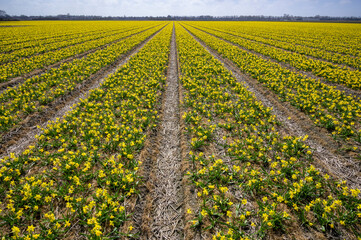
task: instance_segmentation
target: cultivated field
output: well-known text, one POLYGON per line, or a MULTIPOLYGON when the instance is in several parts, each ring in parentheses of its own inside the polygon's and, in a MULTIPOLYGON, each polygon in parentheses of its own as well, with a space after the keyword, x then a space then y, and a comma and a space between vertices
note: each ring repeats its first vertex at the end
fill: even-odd
POLYGON ((287 239, 361 239, 361 25, 337 23, 212 22, 108 21, 29 21, 29 22, 0 22, 0 238, 5 239, 287 239))

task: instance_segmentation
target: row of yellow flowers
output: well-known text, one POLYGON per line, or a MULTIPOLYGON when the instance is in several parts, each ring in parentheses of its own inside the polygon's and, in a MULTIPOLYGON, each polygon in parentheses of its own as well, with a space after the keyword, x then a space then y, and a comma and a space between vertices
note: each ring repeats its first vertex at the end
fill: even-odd
MULTIPOLYGON (((84 31, 84 26, 81 24, 76 24, 65 26, 57 26, 57 28, 54 27, 54 24, 44 24, 41 22, 25 22, 28 24, 27 27, 16 27, 19 25, 25 25, 24 22, 9 22, 3 24, 6 25, 15 26, 7 29, 1 28, 0 33, 1 38, 0 41, 0 52, 3 53, 9 52, 23 48, 36 47, 42 44, 52 43, 58 39, 64 37, 65 35, 74 36, 84 31)), ((98 27, 94 27, 99 31, 100 30, 98 27)))
POLYGON ((67 114, 64 119, 50 123, 37 138, 37 142, 18 156, 13 155, 0 160, 0 202, 0 220, 3 226, 0 236, 6 239, 61 239, 78 237, 88 239, 117 239, 123 236, 136 237, 132 225, 124 229, 124 223, 130 220, 132 214, 124 203, 137 193, 141 178, 137 172, 141 162, 137 161, 138 152, 142 149, 148 130, 156 126, 159 116, 156 109, 159 104, 159 98, 165 82, 165 73, 168 61, 170 39, 172 26, 168 25, 122 68, 108 77, 98 89, 92 90, 88 98, 84 99, 67 114))
POLYGON ((237 32, 239 33, 243 33, 245 37, 259 37, 285 42, 292 43, 317 49, 321 49, 329 52, 352 56, 360 57, 361 55, 359 50, 361 50, 360 35, 360 26, 353 24, 323 23, 277 22, 214 22, 213 26, 217 26, 224 30, 237 32))
MULTIPOLYGON (((9 22, 4 24, 16 27, 0 28, 0 34, 1 38, 0 43, 0 53, 7 53, 17 50, 29 48, 36 48, 40 46, 50 44, 64 40, 66 38, 70 40, 90 34, 104 32, 104 33, 121 29, 133 26, 133 24, 126 22, 105 22, 73 21, 42 21, 32 22, 29 21, 25 22, 9 22)), ((138 25, 134 21, 134 26, 138 25)))
POLYGON ((137 34, 90 54, 83 58, 74 60, 72 62, 62 64, 59 68, 55 68, 44 74, 29 79, 20 85, 7 89, 0 95, 0 103, 2 104, 0 108, 0 133, 6 132, 29 114, 37 111, 42 112, 47 105, 62 96, 72 91, 80 83, 88 79, 88 77, 97 72, 101 69, 117 60, 120 56, 133 48, 152 34, 161 28, 164 24, 150 29, 139 34, 137 34))
MULTIPOLYGON (((130 35, 141 31, 141 29, 128 28, 126 31, 120 31, 118 34, 112 35, 102 38, 87 41, 81 44, 78 44, 63 48, 45 52, 45 53, 39 55, 35 55, 28 58, 21 58, 13 62, 11 62, 0 65, 0 82, 5 82, 12 78, 19 76, 23 74, 28 73, 36 69, 41 69, 52 64, 56 63, 61 60, 87 51, 107 44, 130 35)), ((155 25, 154 23, 146 23, 144 22, 139 24, 142 28, 144 30, 155 25)))
MULTIPOLYGON (((125 24, 124 28, 108 30, 104 30, 93 32, 95 31, 89 32, 83 32, 76 34, 69 35, 65 35, 60 38, 54 38, 53 42, 49 42, 46 44, 41 44, 37 46, 28 47, 24 47, 19 49, 4 53, 0 53, 0 64, 9 62, 13 62, 25 57, 28 58, 34 55, 38 55, 47 52, 53 52, 62 48, 66 48, 66 47, 74 45, 107 37, 109 36, 139 28, 139 26, 126 26, 125 24)), ((53 39, 52 36, 48 38, 53 39)))
POLYGON ((280 100, 289 102, 302 111, 308 114, 315 124, 326 129, 335 137, 340 137, 347 140, 357 150, 358 146, 361 141, 361 128, 360 124, 361 114, 361 103, 357 99, 316 80, 293 72, 283 67, 276 63, 266 60, 261 57, 246 51, 221 40, 204 32, 191 27, 187 28, 209 46, 217 51, 222 55, 235 63, 241 71, 250 75, 279 95, 280 100))
MULTIPOLYGON (((240 46, 245 48, 270 57, 280 62, 285 62, 298 69, 311 72, 317 76, 321 77, 330 82, 341 84, 354 89, 361 89, 361 71, 357 70, 351 70, 345 67, 341 67, 331 63, 316 59, 313 59, 301 54, 294 52, 286 51, 282 49, 269 45, 259 42, 257 42, 235 36, 207 28, 206 27, 205 31, 232 42, 240 46)), ((358 61, 357 65, 361 64, 358 61)), ((279 44, 284 45, 283 42, 279 44)))
MULTIPOLYGON (((210 29, 216 30, 220 32, 227 33, 249 40, 255 41, 260 43, 269 45, 304 55, 310 56, 332 62, 338 64, 343 64, 361 70, 361 60, 359 56, 354 56, 359 53, 359 49, 355 49, 355 46, 350 46, 350 50, 354 51, 352 55, 345 55, 344 53, 332 52, 311 44, 307 47, 297 40, 297 33, 292 37, 286 37, 278 39, 274 39, 272 33, 271 33, 266 37, 256 31, 253 32, 253 35, 246 34, 240 29, 235 28, 238 24, 231 25, 228 29, 223 23, 214 24, 210 25, 209 23, 202 23, 198 26, 201 26, 210 29)), ((325 66, 333 68, 336 66, 332 64, 321 65, 324 67, 325 66)), ((302 57, 302 60, 307 59, 307 58, 302 57)))
POLYGON ((313 159, 311 150, 304 142, 308 137, 299 138, 278 133, 280 126, 270 109, 265 107, 249 92, 209 53, 188 34, 185 29, 177 24, 176 31, 183 92, 183 105, 186 111, 183 115, 185 122, 189 145, 193 149, 188 153, 192 168, 187 173, 197 191, 199 209, 187 209, 187 213, 194 217, 192 223, 195 230, 214 235, 212 239, 258 239, 272 233, 292 235, 292 231, 295 225, 306 229, 310 228, 321 233, 329 233, 347 231, 360 238, 361 232, 358 227, 361 222, 361 200, 359 196, 360 190, 348 188, 345 181, 336 180, 311 165, 313 159), (218 156, 214 149, 224 148, 227 157, 218 156))

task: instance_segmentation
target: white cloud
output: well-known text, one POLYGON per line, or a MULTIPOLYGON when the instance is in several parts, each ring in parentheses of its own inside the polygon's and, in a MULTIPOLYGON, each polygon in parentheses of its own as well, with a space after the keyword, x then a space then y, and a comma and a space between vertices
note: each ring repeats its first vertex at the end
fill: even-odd
POLYGON ((351 0, 340 0, 339 2, 341 5, 350 4, 351 2, 351 0))

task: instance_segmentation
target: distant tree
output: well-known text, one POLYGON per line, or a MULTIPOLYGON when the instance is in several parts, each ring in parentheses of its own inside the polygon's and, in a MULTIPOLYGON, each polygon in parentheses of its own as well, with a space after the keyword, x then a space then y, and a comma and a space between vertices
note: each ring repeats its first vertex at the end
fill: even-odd
POLYGON ((4 10, 0 10, 0 21, 12 20, 12 17, 7 14, 4 10))
POLYGON ((0 17, 4 17, 7 16, 6 12, 4 10, 0 10, 0 17))

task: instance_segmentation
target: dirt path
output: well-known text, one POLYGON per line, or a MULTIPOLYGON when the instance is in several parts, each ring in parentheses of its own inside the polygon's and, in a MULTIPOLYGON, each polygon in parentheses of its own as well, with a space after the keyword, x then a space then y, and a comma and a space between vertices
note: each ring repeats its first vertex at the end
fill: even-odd
POLYGON ((178 82, 175 34, 174 27, 173 29, 170 53, 170 59, 167 77, 167 83, 164 95, 163 116, 160 128, 161 132, 160 149, 155 168, 155 178, 153 195, 154 197, 154 206, 152 214, 153 222, 151 226, 152 238, 157 239, 181 239, 183 230, 183 209, 182 184, 181 161, 180 136, 179 96, 178 94, 179 82, 178 82))
MULTIPOLYGON (((361 101, 361 91, 352 89, 346 86, 341 83, 337 83, 331 82, 322 77, 319 77, 314 74, 313 73, 308 71, 300 70, 292 66, 288 63, 282 62, 280 62, 270 57, 257 52, 246 48, 239 45, 228 40, 224 39, 206 31, 196 27, 193 27, 196 29, 206 33, 221 40, 239 48, 252 54, 254 54, 266 60, 268 60, 274 63, 276 63, 283 67, 288 69, 293 72, 303 75, 303 76, 315 79, 326 85, 333 87, 349 96, 354 97, 356 101, 361 101)), ((286 51, 288 50, 280 49, 286 51)))
POLYGON ((48 122, 54 121, 58 118, 62 118, 75 105, 82 99, 86 98, 88 95, 90 90, 98 88, 108 75, 114 73, 124 65, 127 63, 130 58, 142 49, 144 45, 163 29, 163 28, 153 34, 135 48, 124 55, 114 64, 100 73, 97 74, 91 81, 87 81, 87 84, 78 87, 78 89, 74 91, 66 98, 61 102, 42 113, 33 115, 31 120, 29 120, 27 125, 20 126, 15 132, 11 132, 2 139, 1 152, 0 158, 7 156, 11 153, 19 154, 25 150, 30 145, 36 141, 35 136, 41 134, 41 130, 36 127, 38 125, 44 128, 47 126, 48 122))
POLYGON ((275 94, 263 86, 256 80, 242 73, 236 66, 236 65, 227 59, 222 58, 218 53, 210 48, 199 39, 187 30, 200 44, 226 67, 234 76, 239 81, 250 91, 251 91, 262 104, 267 107, 272 107, 272 112, 283 124, 283 130, 285 134, 301 137, 308 135, 309 137, 306 142, 314 151, 315 162, 313 164, 324 171, 337 178, 348 180, 348 182, 351 187, 360 189, 361 185, 361 163, 353 160, 351 156, 342 156, 336 152, 339 146, 330 136, 327 131, 314 125, 307 115, 297 110, 288 103, 281 103, 275 94))
MULTIPOLYGON (((135 232, 140 233, 140 239, 149 239, 152 234, 151 233, 150 227, 152 219, 153 203, 153 194, 155 177, 154 173, 156 160, 159 153, 161 136, 160 135, 160 127, 158 126, 157 128, 149 130, 146 135, 147 137, 143 148, 140 154, 139 159, 142 163, 139 171, 139 175, 142 176, 142 180, 145 184, 140 185, 140 191, 138 195, 135 199, 130 199, 129 203, 125 203, 125 205, 130 211, 134 213, 132 221, 127 223, 124 227, 124 231, 128 230, 130 225, 134 226, 135 232)), ((159 104, 158 111, 161 118, 162 116, 162 104, 159 104)), ((161 97, 163 99, 164 92, 161 97)), ((126 237, 121 239, 127 239, 126 237)))
MULTIPOLYGON (((108 43, 104 45, 94 48, 82 53, 63 59, 58 62, 48 66, 46 66, 42 69, 36 69, 28 73, 26 73, 21 76, 16 77, 11 79, 11 80, 1 83, 0 84, 0 94, 8 88, 11 87, 18 85, 26 81, 27 79, 38 75, 39 76, 49 71, 53 68, 57 68, 61 66, 60 65, 64 63, 68 63, 76 59, 80 59, 86 56, 99 50, 104 49, 109 46, 116 43, 138 34, 139 34, 151 28, 147 28, 141 31, 122 38, 116 40, 108 43)), ((133 29, 129 30, 127 31, 132 31, 133 29)), ((155 26, 151 27, 152 28, 157 26, 155 26)))

